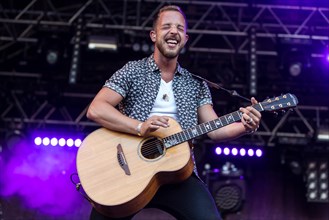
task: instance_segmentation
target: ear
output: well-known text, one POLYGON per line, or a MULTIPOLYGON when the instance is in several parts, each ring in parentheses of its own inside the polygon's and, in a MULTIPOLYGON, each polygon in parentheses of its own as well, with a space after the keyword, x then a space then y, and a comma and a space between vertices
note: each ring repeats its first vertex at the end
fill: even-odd
POLYGON ((151 30, 150 33, 150 37, 153 43, 154 41, 155 43, 156 37, 156 32, 153 30, 151 30))

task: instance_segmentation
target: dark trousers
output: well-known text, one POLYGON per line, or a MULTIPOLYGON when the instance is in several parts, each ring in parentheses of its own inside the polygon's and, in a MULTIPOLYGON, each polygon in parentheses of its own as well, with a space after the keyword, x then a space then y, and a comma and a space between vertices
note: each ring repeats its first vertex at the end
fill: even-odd
MULTIPOLYGON (((170 184, 161 186, 157 193, 146 207, 147 208, 156 208, 160 209, 169 213, 175 217, 179 220, 220 220, 221 218, 219 213, 217 209, 213 198, 206 186, 206 185, 193 174, 188 179, 180 183, 176 184, 170 184)), ((90 220, 110 220, 111 218, 104 216, 99 213, 93 208, 91 213, 90 220)), ((127 220, 132 219, 134 215, 124 218, 120 218, 120 220, 127 220)))

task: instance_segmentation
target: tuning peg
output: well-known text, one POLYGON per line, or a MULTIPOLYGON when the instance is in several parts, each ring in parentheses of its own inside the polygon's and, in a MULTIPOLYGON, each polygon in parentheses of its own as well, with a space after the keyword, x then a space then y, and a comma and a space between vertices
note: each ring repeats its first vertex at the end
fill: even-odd
POLYGON ((284 114, 286 113, 286 110, 281 110, 281 113, 284 114))
POLYGON ((273 113, 276 118, 278 116, 278 112, 274 111, 273 113))
POLYGON ((288 110, 292 112, 295 110, 291 108, 288 110))

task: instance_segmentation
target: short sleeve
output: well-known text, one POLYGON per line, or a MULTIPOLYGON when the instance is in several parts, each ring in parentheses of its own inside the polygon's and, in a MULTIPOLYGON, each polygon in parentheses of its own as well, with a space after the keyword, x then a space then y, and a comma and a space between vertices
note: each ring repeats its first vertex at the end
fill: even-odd
POLYGON ((132 62, 128 62, 127 64, 117 71, 107 80, 106 81, 103 87, 106 87, 111 89, 118 93, 123 97, 125 98, 128 92, 129 87, 131 80, 131 76, 133 68, 132 67, 132 62))
POLYGON ((202 107, 200 106, 207 104, 213 105, 211 93, 209 88, 205 81, 202 81, 200 88, 198 100, 199 100, 198 107, 202 107))

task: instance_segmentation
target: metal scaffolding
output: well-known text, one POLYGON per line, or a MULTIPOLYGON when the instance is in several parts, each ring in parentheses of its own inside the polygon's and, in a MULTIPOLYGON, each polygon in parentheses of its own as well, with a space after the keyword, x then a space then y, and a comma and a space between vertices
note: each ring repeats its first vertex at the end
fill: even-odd
MULTIPOLYGON (((276 56, 275 43, 281 38, 288 38, 310 40, 322 44, 329 44, 329 7, 276 5, 272 4, 257 4, 210 1, 181 1, 174 2, 184 8, 188 17, 189 27, 188 33, 194 37, 189 46, 189 51, 240 54, 248 53, 247 47, 248 43, 248 32, 252 27, 256 29, 258 42, 262 42, 257 50, 258 55, 276 56), (221 39, 218 46, 214 41, 212 45, 204 44, 214 36, 221 39)), ((36 29, 45 29, 56 31, 74 26, 79 17, 84 17, 85 28, 94 32, 101 30, 109 30, 126 35, 134 35, 144 34, 152 28, 152 18, 158 9, 171 1, 144 0, 146 1, 132 0, 117 1, 91 0, 82 2, 74 1, 65 5, 56 5, 56 2, 51 0, 43 1, 32 0, 28 2, 23 2, 15 8, 14 0, 11 4, 0 3, 1 16, 0 21, 0 52, 18 42, 37 43, 36 29)), ((314 51, 313 56, 323 56, 314 51)))
MULTIPOLYGON (((249 38, 249 31, 255 27, 256 33, 257 48, 256 55, 270 57, 278 55, 277 44, 282 39, 310 40, 315 47, 329 45, 329 7, 311 6, 292 6, 272 4, 258 4, 210 1, 187 1, 179 0, 174 2, 183 8, 188 18, 189 28, 188 32, 191 40, 188 45, 188 51, 195 53, 232 54, 248 54, 249 38)), ((134 42, 147 35, 152 26, 152 18, 160 7, 171 2, 152 0, 113 0, 109 1, 103 0, 71 1, 61 5, 56 1, 30 0, 32 1, 9 1, 0 3, 0 64, 5 62, 24 52, 28 48, 40 42, 39 31, 46 31, 52 33, 66 32, 72 37, 74 28, 78 19, 82 17, 84 26, 84 34, 113 33, 120 36, 119 47, 131 48, 134 42)), ((4 100, 0 109, 2 125, 0 131, 5 132, 10 122, 21 123, 36 128, 42 128, 53 125, 64 126, 80 130, 94 129, 97 125, 85 118, 86 109, 94 94, 82 92, 65 92, 59 95, 60 100, 53 102, 47 89, 32 92, 29 97, 30 101, 26 101, 26 91, 15 89, 0 91, 4 100), (71 106, 77 98, 80 102, 75 106, 71 106), (31 106, 31 99, 35 103, 31 106)), ((274 146, 277 138, 281 137, 294 138, 312 138, 320 124, 329 124, 328 119, 329 106, 299 106, 294 113, 286 113, 281 119, 274 122, 264 120, 258 132, 249 137, 269 146, 274 146), (285 126, 293 121, 293 125, 285 126)), ((27 77, 32 79, 32 83, 39 84, 42 75, 36 73, 9 72, 0 70, 0 79, 27 77)), ((323 53, 317 50, 311 51, 312 57, 324 57, 323 53)))

